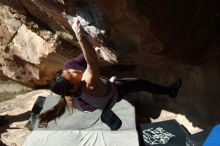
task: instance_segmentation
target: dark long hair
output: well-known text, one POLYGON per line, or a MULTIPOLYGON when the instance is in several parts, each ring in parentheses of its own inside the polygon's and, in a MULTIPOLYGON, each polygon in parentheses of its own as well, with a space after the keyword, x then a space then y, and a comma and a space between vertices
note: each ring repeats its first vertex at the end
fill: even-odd
POLYGON ((45 124, 53 120, 54 120, 62 115, 65 111, 67 104, 66 99, 65 101, 65 96, 70 96, 72 95, 71 90, 73 86, 69 81, 62 76, 62 70, 59 70, 54 76, 50 82, 50 90, 59 95, 61 95, 61 97, 59 101, 55 106, 48 110, 44 112, 39 115, 39 125, 37 126, 41 127, 45 124))
POLYGON ((39 118, 39 122, 38 127, 42 127, 43 126, 49 122, 53 120, 54 120, 62 115, 64 115, 62 114, 66 111, 65 110, 67 103, 64 97, 61 97, 59 101, 55 106, 48 110, 40 114, 38 118, 39 118))

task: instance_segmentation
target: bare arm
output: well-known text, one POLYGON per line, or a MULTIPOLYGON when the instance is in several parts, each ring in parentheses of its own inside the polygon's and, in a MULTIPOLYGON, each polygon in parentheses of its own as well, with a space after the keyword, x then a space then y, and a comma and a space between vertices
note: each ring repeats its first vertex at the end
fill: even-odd
POLYGON ((97 84, 97 80, 99 80, 100 73, 99 71, 98 60, 97 55, 93 47, 89 42, 85 33, 84 31, 83 33, 83 29, 80 24, 79 20, 76 20, 73 25, 73 28, 80 45, 82 51, 84 56, 87 63, 87 67, 85 71, 83 76, 87 81, 87 83, 91 85, 88 86, 95 86, 93 85, 97 84))

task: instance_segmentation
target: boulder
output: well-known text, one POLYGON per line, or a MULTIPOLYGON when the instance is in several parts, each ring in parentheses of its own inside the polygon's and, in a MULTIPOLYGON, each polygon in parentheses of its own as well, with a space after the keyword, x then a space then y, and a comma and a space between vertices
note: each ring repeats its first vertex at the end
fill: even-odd
MULTIPOLYGON (((85 30, 99 45, 100 56, 107 64, 100 63, 104 66, 121 64, 125 65, 144 66, 142 67, 154 66, 158 67, 164 65, 171 66, 175 64, 190 66, 198 65, 210 60, 215 60, 219 61, 219 45, 218 41, 219 37, 218 24, 219 12, 217 8, 219 1, 208 2, 204 0, 192 2, 188 1, 182 1, 177 3, 173 1, 146 1, 142 0, 138 1, 129 1, 115 0, 111 1, 93 0, 88 1, 84 0, 80 1, 70 0, 55 0, 51 1, 37 0, 21 0, 16 2, 17 7, 10 1, 3 0, 0 2, 1 8, 1 32, 5 32, 0 35, 1 42, 0 49, 1 54, 0 65, 1 78, 10 78, 23 84, 34 88, 37 85, 41 85, 46 84, 56 70, 62 67, 63 62, 80 53, 80 48, 76 41, 71 25, 74 19, 78 18, 81 22, 85 30)), ((114 73, 119 74, 116 70, 114 73)))

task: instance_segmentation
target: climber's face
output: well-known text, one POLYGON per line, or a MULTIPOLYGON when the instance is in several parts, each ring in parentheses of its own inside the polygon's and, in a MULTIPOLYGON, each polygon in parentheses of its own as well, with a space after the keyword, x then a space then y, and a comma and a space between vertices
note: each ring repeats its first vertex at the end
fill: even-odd
POLYGON ((83 73, 82 71, 73 69, 65 69, 67 70, 63 70, 62 75, 62 76, 70 82, 73 86, 73 87, 77 88, 73 90, 76 90, 77 89, 81 82, 82 77, 83 73))

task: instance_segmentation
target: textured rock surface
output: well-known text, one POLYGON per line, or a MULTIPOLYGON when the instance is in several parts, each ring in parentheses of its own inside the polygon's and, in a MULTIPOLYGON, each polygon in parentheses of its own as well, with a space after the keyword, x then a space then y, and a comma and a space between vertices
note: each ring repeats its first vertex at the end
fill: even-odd
POLYGON ((141 66, 182 64, 193 65, 198 65, 212 59, 218 60, 219 52, 219 8, 218 10, 219 3, 217 0, 210 2, 204 0, 191 2, 187 1, 176 2, 171 0, 169 2, 160 0, 156 1, 149 0, 131 1, 113 0, 109 1, 95 0, 83 1, 66 0, 62 1, 56 0, 51 1, 37 0, 21 0, 16 2, 16 6, 12 1, 1 0, 1 7, 1 36, 1 70, 3 75, 22 83, 32 87, 37 84, 45 84, 51 76, 58 68, 62 67, 62 63, 69 58, 77 54, 80 50, 77 44, 70 24, 75 17, 79 18, 84 28, 92 37, 98 41, 100 45, 101 55, 104 60, 111 63, 130 64, 141 66), (45 69, 47 63, 48 69, 45 69), (50 68, 51 64, 54 68, 50 68))
POLYGON ((17 92, 26 90, 30 90, 30 89, 26 87, 16 83, 3 83, 5 84, 0 83, 0 94, 4 92, 17 92))
POLYGON ((0 145, 2 146, 4 142, 5 145, 12 146, 16 145, 17 146, 21 146, 23 142, 26 137, 30 132, 25 126, 30 116, 30 112, 37 97, 40 96, 46 96, 50 94, 50 92, 46 90, 37 90, 26 94, 17 96, 16 98, 5 102, 0 103, 0 115, 6 115, 7 118, 9 123, 6 125, 0 127, 0 145))

